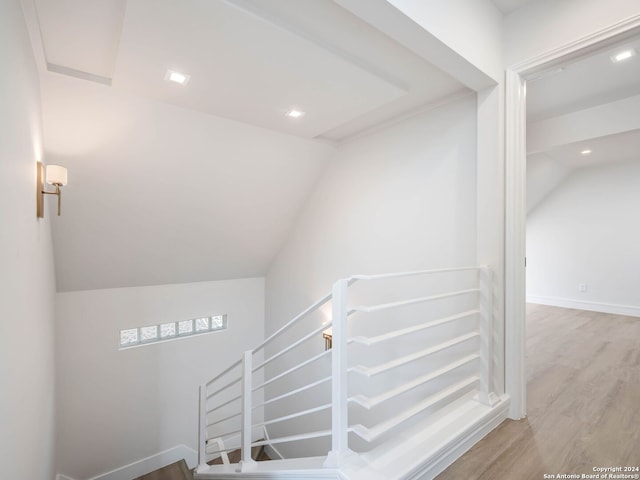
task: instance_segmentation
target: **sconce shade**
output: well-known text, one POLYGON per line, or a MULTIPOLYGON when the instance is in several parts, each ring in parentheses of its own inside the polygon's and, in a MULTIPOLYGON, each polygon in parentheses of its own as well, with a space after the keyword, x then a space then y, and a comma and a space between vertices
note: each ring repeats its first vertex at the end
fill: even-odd
POLYGON ((56 185, 63 186, 67 185, 67 169, 64 167, 56 165, 46 165, 46 182, 51 185, 56 185))

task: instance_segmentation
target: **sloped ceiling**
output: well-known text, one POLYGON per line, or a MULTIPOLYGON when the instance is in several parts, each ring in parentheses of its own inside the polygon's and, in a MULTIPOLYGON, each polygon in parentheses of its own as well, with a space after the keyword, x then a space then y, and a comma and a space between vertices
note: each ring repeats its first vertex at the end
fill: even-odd
POLYGON ((41 71, 46 163, 59 163, 69 168, 69 185, 63 189, 63 215, 52 222, 58 291, 63 291, 216 280, 264 275, 321 173, 340 142, 380 124, 466 90, 461 84, 329 0, 215 0, 22 0, 41 71), (163 80, 168 68, 192 75, 189 84, 183 87, 163 80), (293 106, 307 113, 297 121, 283 114, 293 106))
POLYGON ((329 144, 302 139, 139 97, 78 79, 50 76, 42 83, 46 154, 47 162, 65 165, 69 171, 69 183, 63 190, 63 214, 52 221, 57 280, 60 291, 188 282, 262 276, 278 250, 304 201, 334 149, 329 144))
POLYGON ((615 162, 640 161, 640 57, 636 55, 622 62, 614 63, 610 58, 621 51, 632 49, 640 55, 640 37, 625 39, 538 75, 527 81, 527 196, 529 213, 548 196, 576 169, 604 165, 615 162))
POLYGON ((611 56, 628 49, 633 49, 640 54, 640 38, 631 38, 592 54, 543 73, 541 77, 532 79, 528 83, 527 98, 528 96, 527 115, 529 122, 535 122, 615 101, 640 94, 640 62, 638 57, 614 64, 611 60, 611 56))

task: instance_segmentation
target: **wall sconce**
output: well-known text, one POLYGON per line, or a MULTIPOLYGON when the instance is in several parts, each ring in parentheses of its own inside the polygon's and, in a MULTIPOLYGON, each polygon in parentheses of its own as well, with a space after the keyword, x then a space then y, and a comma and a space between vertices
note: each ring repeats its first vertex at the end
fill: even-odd
POLYGON ((323 331, 323 338, 325 342, 325 350, 328 350, 332 348, 332 329, 330 326, 327 330, 323 331))
POLYGON ((44 166, 41 162, 37 162, 37 218, 44 218, 44 194, 55 195, 58 197, 58 216, 60 216, 61 210, 61 194, 60 187, 67 184, 67 169, 64 167, 56 165, 50 165, 46 166, 46 176, 44 166), (51 192, 44 189, 45 178, 48 184, 55 186, 55 191, 51 192))

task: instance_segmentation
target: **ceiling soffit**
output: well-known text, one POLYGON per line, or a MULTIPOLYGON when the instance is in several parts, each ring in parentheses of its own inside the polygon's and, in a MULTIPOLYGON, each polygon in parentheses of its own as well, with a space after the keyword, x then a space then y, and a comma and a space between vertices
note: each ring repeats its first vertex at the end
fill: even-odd
POLYGON ((127 4, 127 0, 111 0, 107 2, 91 0, 34 0, 38 17, 38 26, 46 63, 48 70, 109 85, 113 77, 118 50, 118 46, 127 4))
POLYGON ((333 2, 226 0, 207 2, 195 0, 148 0, 101 2, 94 0, 35 0, 47 70, 113 86, 143 97, 301 137, 340 140, 464 90, 462 85, 333 2), (168 69, 185 72, 192 77, 188 86, 182 87, 163 80, 168 69), (291 107, 307 112, 303 120, 296 121, 284 115, 291 107))
POLYGON ((305 38, 224 2, 189 2, 191 8, 184 8, 184 2, 157 2, 153 0, 141 0, 128 5, 114 81, 114 86, 163 101, 272 129, 311 138, 408 93, 404 88, 305 38), (191 81, 187 88, 161 81, 167 68, 191 74, 191 81), (286 111, 294 106, 308 113, 303 121, 295 122, 285 116, 286 111))

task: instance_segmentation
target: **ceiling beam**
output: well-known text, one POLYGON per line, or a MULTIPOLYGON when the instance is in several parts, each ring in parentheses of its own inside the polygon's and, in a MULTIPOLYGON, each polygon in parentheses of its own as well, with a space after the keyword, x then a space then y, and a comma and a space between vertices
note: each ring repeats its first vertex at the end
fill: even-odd
POLYGON ((632 97, 536 122, 530 122, 527 128, 527 154, 547 151, 552 148, 572 143, 640 129, 640 95, 632 97))
POLYGON ((481 91, 498 83, 497 79, 489 73, 475 65, 459 51, 457 51, 428 29, 429 27, 413 12, 407 10, 403 11, 391 3, 396 0, 368 0, 364 2, 360 0, 333 0, 338 4, 375 28, 384 33, 426 61, 437 67, 474 91, 481 91))

